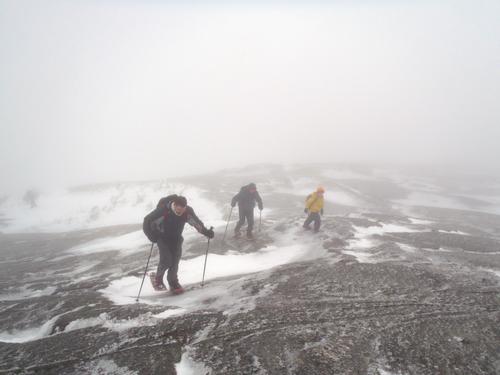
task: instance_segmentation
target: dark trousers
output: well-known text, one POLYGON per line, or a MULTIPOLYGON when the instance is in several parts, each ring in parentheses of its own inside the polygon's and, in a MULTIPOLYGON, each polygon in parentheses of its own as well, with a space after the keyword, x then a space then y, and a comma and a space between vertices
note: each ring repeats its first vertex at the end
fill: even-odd
POLYGON ((167 275, 167 280, 170 287, 175 287, 179 285, 178 276, 178 268, 182 253, 182 247, 183 239, 182 237, 175 239, 167 239, 160 237, 157 242, 159 250, 160 257, 157 269, 156 277, 162 280, 166 271, 168 270, 167 275))
POLYGON ((239 220, 235 228, 235 232, 238 232, 245 223, 246 220, 248 223, 247 229, 247 233, 251 233, 253 229, 254 223, 254 209, 252 208, 243 208, 239 207, 239 220))
POLYGON ((305 228, 308 227, 314 220, 314 230, 317 231, 319 230, 321 223, 321 218, 319 213, 311 212, 310 212, 303 225, 305 228))

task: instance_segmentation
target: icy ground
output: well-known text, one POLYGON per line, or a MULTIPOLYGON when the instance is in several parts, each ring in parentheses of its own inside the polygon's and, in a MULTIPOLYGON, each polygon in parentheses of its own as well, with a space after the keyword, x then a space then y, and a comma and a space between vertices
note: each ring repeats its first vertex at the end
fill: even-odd
MULTIPOLYGON (((0 373, 95 374, 408 374, 494 374, 500 372, 500 184, 494 180, 478 182, 470 178, 430 176, 378 169, 334 165, 285 167, 265 165, 170 181, 89 186, 58 192, 42 193, 32 209, 19 196, 3 197, 0 206, 0 373), (207 241, 186 226, 183 258, 180 265, 180 280, 189 292, 179 296, 154 292, 146 279, 139 304, 135 301, 150 248, 141 230, 141 220, 161 196, 174 192, 184 193, 202 220, 216 228, 216 237, 211 243, 204 288, 200 286, 207 241), (256 241, 232 238, 236 214, 233 210, 227 241, 221 242, 232 195, 245 183, 256 182, 266 204, 260 233, 256 212, 256 241), (319 184, 325 185, 327 199, 322 231, 316 235, 302 230, 303 198, 319 184)), ((158 257, 155 247, 150 268, 154 270, 158 257)))

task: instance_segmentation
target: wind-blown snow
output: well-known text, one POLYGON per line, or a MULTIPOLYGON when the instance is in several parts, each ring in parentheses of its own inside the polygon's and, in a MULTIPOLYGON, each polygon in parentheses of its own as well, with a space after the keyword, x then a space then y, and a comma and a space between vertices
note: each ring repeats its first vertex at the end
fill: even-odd
POLYGON ((117 365, 114 361, 106 359, 100 359, 93 361, 84 365, 84 369, 86 373, 91 374, 95 374, 118 375, 135 375, 139 373, 137 371, 133 371, 125 367, 121 367, 117 365))
POLYGON ((372 173, 365 173, 365 174, 357 172, 347 169, 329 169, 322 172, 322 175, 330 179, 339 180, 374 180, 375 178, 372 173))
POLYGON ((334 187, 324 184, 319 180, 315 180, 307 177, 303 177, 291 181, 291 187, 280 187, 275 190, 278 193, 300 196, 300 202, 304 202, 307 196, 315 191, 319 185, 325 187, 325 200, 334 204, 339 204, 349 206, 361 207, 363 204, 358 198, 357 193, 353 194, 354 190, 350 188, 337 183, 334 187))
MULTIPOLYGON (((301 259, 308 253, 309 248, 300 244, 294 244, 286 246, 270 246, 253 253, 245 254, 240 254, 234 251, 228 251, 225 255, 211 254, 208 257, 205 278, 206 281, 222 277, 240 275, 262 271, 301 259)), ((112 281, 108 287, 101 291, 104 295, 116 304, 125 304, 134 303, 141 282, 141 278, 132 276, 128 276, 117 280, 112 281)), ((179 274, 180 282, 185 286, 193 284, 201 283, 205 257, 204 255, 186 260, 181 260, 179 267, 179 274)), ((154 297, 159 295, 152 287, 147 279, 141 293, 142 298, 154 297)), ((315 256, 324 255, 320 249, 315 256)), ((151 303, 156 304, 154 298, 151 303)))
MULTIPOLYGON (((365 227, 353 226, 355 231, 354 238, 348 240, 348 245, 347 249, 342 251, 343 254, 354 256, 361 263, 369 263, 379 261, 375 258, 375 254, 365 251, 377 246, 380 242, 372 237, 377 235, 381 236, 388 233, 403 233, 422 232, 422 230, 413 229, 405 226, 394 224, 378 223, 381 225, 365 227)), ((407 248, 401 250, 407 251, 407 248)))
MULTIPOLYGON (((128 233, 127 234, 113 237, 108 237, 95 240, 73 247, 67 250, 68 253, 76 255, 83 255, 111 251, 119 251, 123 256, 130 255, 139 251, 144 246, 151 244, 144 234, 142 230, 128 233)), ((185 242, 186 243, 197 235, 196 230, 187 225, 183 235, 185 242)), ((225 224, 225 222, 220 220, 209 219, 208 224, 215 226, 225 224)))
MULTIPOLYGON (((66 325, 62 332, 66 332, 93 327, 100 326, 107 329, 119 332, 127 330, 131 328, 155 325, 161 317, 155 317, 150 313, 144 314, 132 319, 121 319, 111 318, 108 313, 101 313, 99 316, 91 318, 84 318, 75 320, 66 325)), ((40 326, 27 328, 20 330, 15 330, 0 332, 0 342, 13 343, 22 343, 37 340, 49 336, 54 330, 54 326, 60 316, 58 314, 40 326)), ((53 334, 59 334, 62 333, 58 331, 53 334)))
POLYGON ((383 368, 378 368, 378 371, 380 375, 401 375, 401 373, 399 372, 396 373, 382 369, 383 368))
MULTIPOLYGON (((296 238, 298 229, 294 229, 276 239, 275 245, 267 247, 253 253, 241 254, 234 250, 229 250, 224 255, 214 254, 209 254, 207 264, 204 287, 200 287, 205 256, 201 256, 181 261, 179 267, 179 279, 188 292, 174 297, 167 292, 158 292, 154 291, 148 279, 144 284, 139 302, 148 304, 168 306, 167 310, 153 316, 157 318, 166 318, 191 312, 206 309, 221 311, 228 315, 250 309, 255 305, 255 301, 273 290, 273 285, 266 285, 257 293, 250 293, 243 287, 248 280, 261 277, 274 267, 304 259, 312 259, 325 256, 326 252, 319 244, 318 239, 314 238, 304 244, 297 243, 296 238)), ((141 277, 128 276, 111 282, 108 287, 99 291, 114 303, 119 305, 135 303, 137 294, 141 283, 141 277)))
POLYGON ((433 224, 433 221, 422 219, 416 218, 412 218, 410 217, 408 218, 412 224, 419 225, 429 225, 433 224))
POLYGON ((419 176, 419 177, 407 175, 395 170, 385 169, 377 169, 372 172, 376 176, 380 179, 386 179, 390 181, 399 186, 409 190, 410 191, 416 191, 432 193, 439 193, 443 191, 443 188, 439 186, 431 178, 419 176))
POLYGON ((174 193, 186 195, 188 202, 202 220, 222 220, 222 213, 215 203, 206 198, 204 191, 196 187, 177 183, 150 182, 148 183, 128 183, 105 186, 100 186, 75 190, 64 190, 48 192, 42 192, 37 200, 37 206, 32 208, 22 200, 22 196, 11 196, 2 205, 0 214, 3 214, 6 220, 6 226, 1 229, 5 232, 58 232, 125 224, 141 223, 144 216, 155 207, 159 199, 165 195, 174 193))
POLYGON ((464 184, 451 187, 445 187, 434 178, 426 177, 428 178, 409 176, 393 171, 381 170, 374 173, 380 178, 385 178, 410 192, 406 198, 392 200, 393 203, 403 206, 422 206, 463 210, 470 210, 495 214, 500 214, 500 199, 498 185, 492 183, 488 186, 491 190, 491 194, 478 193, 485 185, 479 186, 473 179, 464 184), (467 199, 478 200, 478 205, 473 202, 468 202, 467 199))
POLYGON ((333 204, 338 204, 348 206, 353 206, 358 207, 362 206, 361 202, 348 192, 337 189, 332 191, 325 192, 325 201, 330 202, 333 204))
POLYGON ((135 253, 143 246, 147 243, 147 239, 142 231, 136 231, 115 237, 109 237, 88 242, 69 249, 68 248, 67 252, 77 255, 96 253, 115 250, 119 251, 124 255, 135 253))
POLYGON ((350 249, 361 248, 363 249, 372 247, 376 245, 376 241, 374 241, 371 237, 375 235, 383 235, 389 233, 404 233, 421 232, 421 230, 418 230, 407 227, 401 225, 380 223, 380 225, 374 226, 365 227, 353 226, 355 233, 354 238, 348 241, 350 249))
POLYGON ((183 352, 180 363, 177 363, 175 367, 177 375, 193 375, 206 374, 208 370, 203 364, 195 362, 190 358, 188 352, 183 352))
POLYGON ((466 236, 470 236, 470 234, 457 230, 448 231, 446 230, 440 230, 437 232, 448 234, 457 234, 466 236))
POLYGON ((372 253, 365 252, 361 251, 357 251, 343 250, 342 253, 348 255, 354 256, 359 263, 376 263, 377 261, 374 257, 372 253))
POLYGON ((483 268, 479 268, 482 269, 484 271, 491 273, 493 273, 496 277, 500 278, 500 271, 499 269, 495 270, 496 269, 483 268))
POLYGON ((78 319, 69 323, 65 328, 64 331, 65 332, 97 326, 101 326, 110 330, 120 332, 135 327, 150 326, 156 324, 157 320, 150 313, 142 315, 138 317, 130 319, 113 319, 106 313, 101 313, 98 317, 82 319, 78 319))
POLYGON ((435 193, 423 192, 411 192, 406 198, 394 200, 393 202, 403 205, 416 206, 422 206, 444 208, 456 209, 463 210, 470 210, 470 207, 460 202, 458 199, 451 197, 435 193))
POLYGON ((15 329, 11 331, 6 331, 0 332, 0 342, 11 343, 22 343, 39 339, 48 336, 52 332, 55 323, 60 315, 57 315, 46 322, 40 326, 32 327, 21 330, 15 329))
POLYGON ((56 291, 56 287, 47 287, 43 289, 38 290, 30 289, 25 286, 10 293, 6 293, 0 294, 0 301, 13 301, 26 299, 31 298, 35 298, 43 296, 47 296, 52 294, 56 291))
POLYGON ((399 247, 402 250, 408 253, 413 253, 417 252, 418 249, 412 246, 406 244, 400 243, 396 243, 399 247))

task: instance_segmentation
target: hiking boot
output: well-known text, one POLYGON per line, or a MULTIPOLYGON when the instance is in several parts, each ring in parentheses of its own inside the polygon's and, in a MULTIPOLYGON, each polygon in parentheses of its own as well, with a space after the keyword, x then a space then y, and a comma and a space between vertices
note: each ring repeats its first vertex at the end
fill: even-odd
POLYGON ((252 233, 253 232, 247 232, 247 238, 249 239, 253 239, 254 237, 252 233))
POLYGON ((239 238, 241 236, 241 232, 239 231, 235 231, 234 233, 234 237, 239 238))
POLYGON ((185 292, 184 288, 179 284, 177 284, 173 286, 170 286, 170 290, 172 294, 177 295, 181 294, 185 292))
POLYGON ((308 226, 304 225, 303 228, 305 230, 310 230, 312 229, 308 226))
POLYGON ((162 291, 166 290, 166 287, 164 283, 163 284, 163 279, 160 277, 156 277, 156 275, 153 271, 150 275, 151 282, 154 290, 157 291, 162 291))

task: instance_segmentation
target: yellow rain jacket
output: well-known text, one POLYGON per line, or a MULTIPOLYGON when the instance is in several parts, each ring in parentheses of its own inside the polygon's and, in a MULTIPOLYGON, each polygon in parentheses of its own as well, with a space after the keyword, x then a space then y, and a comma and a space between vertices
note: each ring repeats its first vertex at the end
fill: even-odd
POLYGON ((323 209, 324 203, 324 197, 318 195, 317 192, 313 192, 315 193, 310 194, 306 200, 305 206, 309 211, 314 213, 318 213, 323 209))

